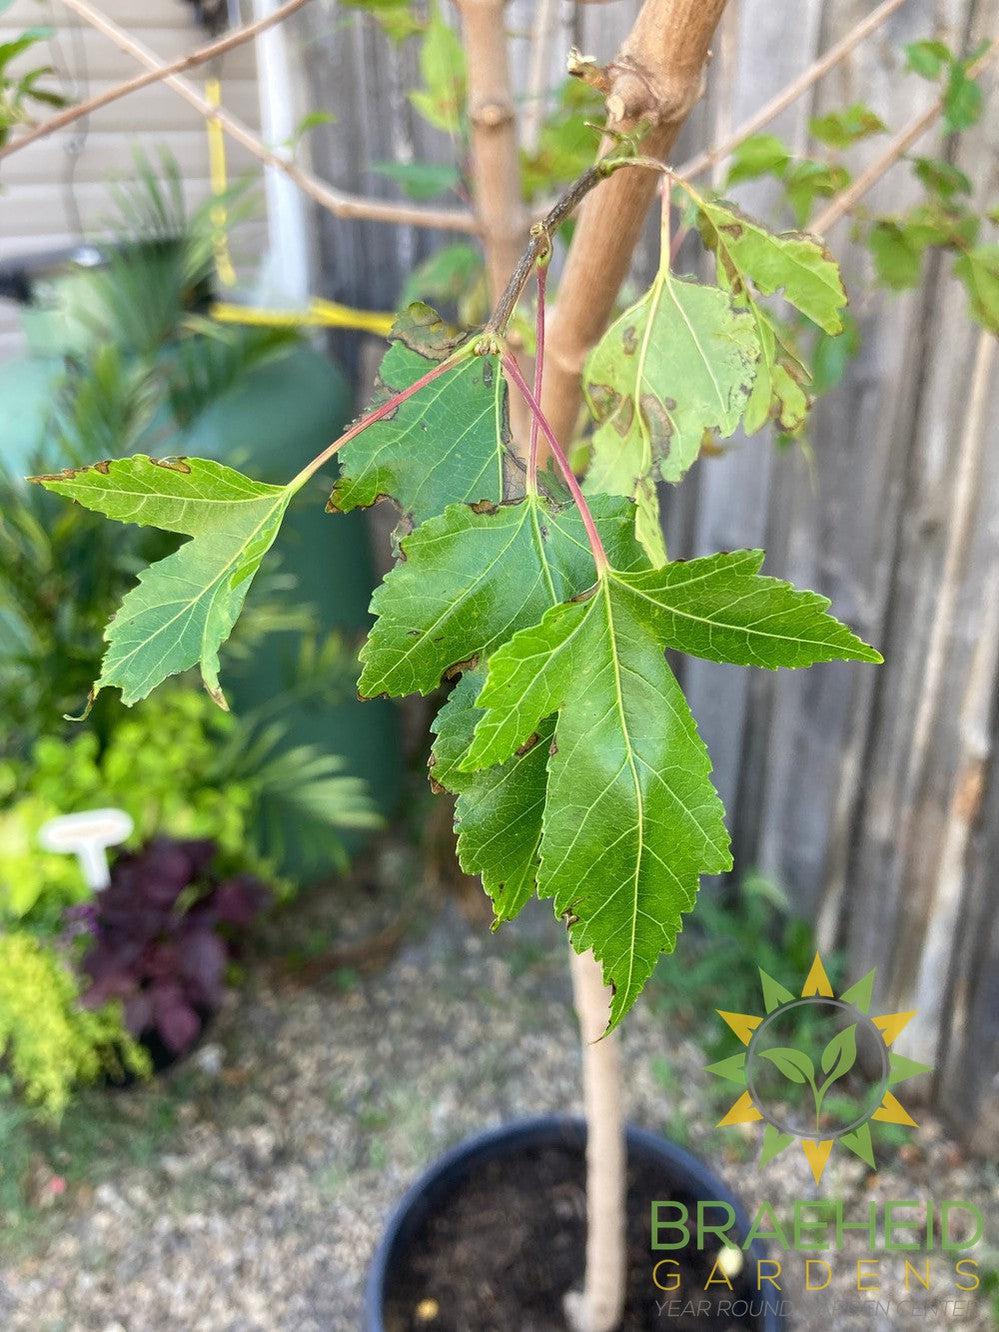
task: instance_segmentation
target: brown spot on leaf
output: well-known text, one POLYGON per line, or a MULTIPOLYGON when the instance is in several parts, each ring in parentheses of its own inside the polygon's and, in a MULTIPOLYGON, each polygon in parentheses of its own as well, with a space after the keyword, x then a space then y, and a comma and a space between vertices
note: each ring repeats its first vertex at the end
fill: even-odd
POLYGON ((95 471, 103 475, 108 474, 110 463, 108 459, 92 464, 74 468, 69 468, 53 473, 32 475, 26 479, 30 482, 37 483, 68 481, 80 475, 95 471))
POLYGON ((463 661, 455 663, 446 670, 441 678, 443 683, 446 680, 454 680, 461 674, 467 671, 471 671, 477 668, 479 660, 478 654, 474 654, 463 661))
POLYGON ((181 456, 176 456, 178 457, 165 459, 147 458, 152 465, 183 474, 189 474, 192 470, 185 457, 181 456))
POLYGON ((228 703, 222 690, 219 686, 210 687, 206 684, 206 689, 209 695, 216 704, 222 711, 226 712, 230 711, 228 703))
POLYGON ((638 349, 639 343, 637 331, 635 325, 629 325, 624 331, 622 336, 623 348, 625 355, 633 355, 638 349))
POLYGON ((472 511, 478 514, 491 514, 497 512, 498 506, 496 503, 490 500, 483 499, 474 502, 469 505, 472 511))
POLYGON ((516 755, 521 758, 531 751, 538 743, 540 738, 535 731, 516 751, 516 755))
POLYGON ((621 399, 621 406, 611 419, 611 425, 621 438, 626 438, 631 431, 634 419, 635 408, 633 398, 621 399))
POLYGON ((620 394, 610 385, 599 383, 592 383, 587 386, 587 390, 594 414, 598 422, 605 420, 615 411, 621 400, 620 394))
POLYGON ((673 426, 668 411, 675 409, 676 403, 671 399, 661 400, 652 394, 644 394, 641 401, 641 406, 647 421, 649 430, 654 446, 660 449, 666 448, 673 434, 673 426))

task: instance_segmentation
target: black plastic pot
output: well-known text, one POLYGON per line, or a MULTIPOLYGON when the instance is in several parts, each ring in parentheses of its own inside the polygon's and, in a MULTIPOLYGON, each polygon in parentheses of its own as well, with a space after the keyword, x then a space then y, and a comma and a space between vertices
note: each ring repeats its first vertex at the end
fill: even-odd
MULTIPOLYGON (((388 1332, 385 1317, 394 1270, 414 1244, 427 1219, 446 1210, 449 1201, 466 1182, 486 1166, 521 1153, 552 1147, 568 1148, 582 1156, 587 1136, 583 1120, 555 1115, 517 1121, 475 1136, 449 1151, 415 1182, 394 1212, 373 1259, 366 1290, 363 1332, 388 1332)), ((736 1230, 743 1238, 750 1227, 744 1207, 713 1171, 678 1145, 649 1132, 630 1125, 627 1130, 628 1165, 647 1162, 651 1168, 670 1176, 676 1191, 669 1196, 728 1202, 736 1212, 736 1230)), ((772 1301, 753 1301, 763 1307, 755 1323, 756 1332, 783 1332, 787 1323, 772 1301)), ((756 1241, 746 1253, 750 1261, 768 1256, 765 1247, 756 1241)))

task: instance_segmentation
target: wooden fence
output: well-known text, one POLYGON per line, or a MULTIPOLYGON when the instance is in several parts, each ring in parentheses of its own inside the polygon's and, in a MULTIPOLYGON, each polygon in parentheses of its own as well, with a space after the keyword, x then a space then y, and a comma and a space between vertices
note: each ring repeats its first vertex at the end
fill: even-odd
MULTIPOLYGON (((769 571, 826 592, 836 611, 886 654, 881 669, 832 664, 801 673, 753 672, 706 663, 685 662, 684 684, 715 762, 717 784, 728 808, 739 868, 755 866, 785 885, 797 910, 816 920, 822 948, 843 947, 855 976, 876 965, 881 1008, 919 1010, 897 1048, 934 1064, 933 1100, 976 1150, 999 1148, 999 929, 994 882, 999 868, 999 772, 995 759, 999 657, 999 387, 993 341, 968 322, 965 299, 944 264, 931 259, 919 291, 894 297, 872 289, 868 264, 842 223, 830 239, 843 265, 864 342, 843 384, 817 407, 811 434, 813 471, 799 453, 779 454, 765 437, 735 442, 722 458, 702 460, 665 507, 670 550, 678 556, 759 544, 767 549, 769 571)), ((447 159, 451 145, 412 115, 404 91, 417 80, 413 51, 395 49, 366 23, 318 0, 296 25, 313 106, 333 111, 338 122, 314 136, 312 157, 319 172, 344 188, 393 194, 366 165, 376 160, 447 159)), ((717 139, 750 114, 874 7, 868 0, 731 0, 716 45, 707 93, 684 134, 678 158, 717 139)), ((809 115, 861 98, 894 127, 903 125, 932 95, 928 84, 903 72, 903 43, 932 33, 958 46, 997 32, 998 0, 908 0, 887 24, 772 127, 798 150, 807 148, 809 115)), ((407 270, 447 238, 377 224, 317 219, 324 293, 352 304, 391 308, 407 270)), ((554 2, 553 82, 570 42, 601 59, 609 58, 633 19, 636 0, 580 5, 554 2)), ((994 121, 964 135, 957 158, 982 199, 996 196, 997 141, 994 121)), ((513 69, 526 81, 536 5, 512 3, 513 69)), ((917 188, 903 163, 870 196, 874 208, 903 208, 917 188)), ((768 210, 767 186, 748 186, 739 193, 749 209, 768 210)), ((953 152, 937 128, 919 146, 927 155, 953 152)), ((636 254, 636 268, 648 267, 656 246, 653 239, 636 254)))

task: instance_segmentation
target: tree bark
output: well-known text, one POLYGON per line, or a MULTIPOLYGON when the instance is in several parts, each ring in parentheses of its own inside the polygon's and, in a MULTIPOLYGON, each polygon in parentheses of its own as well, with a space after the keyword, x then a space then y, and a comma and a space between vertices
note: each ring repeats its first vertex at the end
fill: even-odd
POLYGON ((518 137, 504 22, 505 0, 458 0, 465 48, 468 56, 468 94, 476 204, 484 247, 491 300, 497 301, 528 240, 528 218, 521 197, 518 137))
MULTIPOLYGON (((619 1044, 616 1032, 604 1037, 611 1001, 594 955, 571 956, 575 1002, 581 1030, 587 1133, 587 1246, 584 1290, 566 1295, 566 1313, 574 1332, 613 1332, 620 1324, 626 1295, 626 1169, 619 1044)), ((543 409, 563 446, 570 442, 580 406, 580 374, 585 357, 605 328, 659 180, 653 172, 622 169, 596 187, 582 206, 547 338, 543 409)), ((627 133, 646 120, 650 127, 641 144, 644 152, 664 159, 701 92, 710 42, 726 0, 646 0, 631 33, 608 71, 608 128, 627 133)), ((615 146, 609 136, 603 151, 615 146)))
MULTIPOLYGON (((457 0, 468 63, 468 94, 476 213, 484 249, 491 304, 497 302, 528 241, 529 218, 521 196, 518 132, 504 20, 506 0, 457 0)), ((518 395, 511 395, 509 407, 514 446, 519 455, 525 456, 529 413, 518 395)))
POLYGON ((573 1332, 614 1332, 621 1322, 626 1292, 625 1142, 621 1098, 621 1064, 618 1032, 604 1036, 610 1014, 610 993, 603 981, 601 968, 591 952, 581 955, 570 952, 574 997, 582 1045, 584 1096, 587 1127, 587 1236, 584 1291, 572 1292, 565 1297, 566 1314, 573 1332))
MULTIPOLYGON (((643 222, 659 182, 652 172, 619 171, 598 186, 586 200, 578 220, 549 329, 543 408, 563 446, 570 442, 579 410, 581 369, 587 353, 603 333, 628 268, 643 222)), ((665 160, 685 120, 701 94, 710 43, 726 0, 646 0, 632 31, 608 70, 608 128, 618 133, 632 131, 644 120, 651 126, 642 140, 642 152, 665 160)), ((615 146, 608 138, 604 151, 615 146)))

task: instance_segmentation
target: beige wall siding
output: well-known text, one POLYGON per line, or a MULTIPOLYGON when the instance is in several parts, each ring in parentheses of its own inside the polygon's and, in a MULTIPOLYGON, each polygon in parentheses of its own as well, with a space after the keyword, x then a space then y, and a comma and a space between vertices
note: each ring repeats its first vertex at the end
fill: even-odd
MULTIPOLYGON (((210 188, 207 143, 202 118, 170 89, 154 84, 95 113, 87 122, 80 122, 0 162, 0 255, 3 259, 65 247, 100 233, 101 223, 110 211, 107 181, 130 177, 135 146, 150 151, 163 144, 180 163, 189 202, 203 198, 210 188)), ((89 97, 141 71, 139 65, 56 3, 17 0, 0 18, 0 42, 10 40, 26 27, 44 25, 53 29, 53 39, 32 49, 23 62, 28 68, 47 62, 57 71, 50 81, 73 100, 89 97)), ((208 40, 186 0, 102 0, 101 11, 135 34, 164 61, 171 61, 208 40)), ((227 54, 219 68, 225 106, 251 125, 259 124, 254 54, 249 46, 227 54)), ((0 301, 0 361, 24 351, 17 307, 0 301)), ((243 150, 228 144, 230 172, 235 175, 250 169, 252 161, 243 150)), ((251 254, 259 248, 261 227, 254 225, 253 237, 241 236, 238 251, 251 254)), ((203 82, 208 68, 191 72, 192 81, 203 82)))

